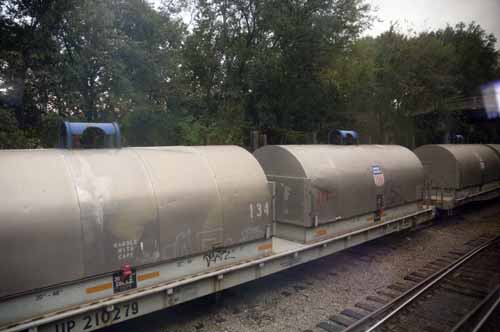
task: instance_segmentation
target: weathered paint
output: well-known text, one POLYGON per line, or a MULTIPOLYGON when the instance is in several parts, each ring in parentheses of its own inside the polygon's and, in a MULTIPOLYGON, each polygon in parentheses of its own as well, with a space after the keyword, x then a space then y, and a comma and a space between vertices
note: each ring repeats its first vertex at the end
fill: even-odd
POLYGON ((500 156, 496 153, 494 149, 485 145, 471 144, 448 144, 446 145, 425 145, 418 148, 414 151, 421 161, 424 166, 425 177, 429 184, 433 189, 448 190, 462 190, 467 188, 478 187, 500 180, 500 156))
POLYGON ((424 180, 422 164, 410 150, 400 146, 363 145, 355 146, 313 145, 289 145, 287 146, 266 146, 256 151, 254 155, 261 164, 269 180, 276 183, 276 221, 307 227, 312 227, 370 213, 386 208, 399 206, 421 200, 424 180))
POLYGON ((28 150, 0 151, 0 182, 2 207, 0 211, 0 274, 12 276, 0 284, 0 298, 49 286, 113 272, 125 264, 140 266, 154 264, 210 251, 214 248, 222 248, 266 238, 266 229, 271 223, 272 216, 269 210, 251 215, 249 206, 262 207, 271 204, 271 196, 266 178, 260 166, 250 153, 236 146, 168 147, 76 150, 28 150))

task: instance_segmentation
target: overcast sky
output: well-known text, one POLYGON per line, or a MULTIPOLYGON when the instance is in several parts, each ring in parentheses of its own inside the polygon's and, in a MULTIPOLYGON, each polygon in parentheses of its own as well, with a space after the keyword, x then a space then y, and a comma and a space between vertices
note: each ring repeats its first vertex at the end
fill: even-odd
POLYGON ((478 23, 488 32, 494 33, 498 40, 500 37, 500 0, 366 0, 374 6, 378 8, 377 15, 382 22, 376 22, 368 34, 373 35, 377 35, 389 28, 391 21, 398 21, 402 30, 405 31, 410 28, 419 32, 421 31, 445 27, 447 23, 454 25, 458 22, 463 21, 467 23, 474 21, 478 23))
MULTIPOLYGON (((500 0, 365 0, 375 8, 378 8, 376 14, 379 18, 380 22, 374 22, 373 27, 366 33, 375 36, 386 30, 390 27, 391 22, 398 22, 402 32, 406 32, 410 28, 417 32, 446 27, 447 24, 454 25, 461 21, 468 23, 474 21, 478 23, 489 33, 494 33, 498 40, 500 37, 500 0)), ((162 0, 148 0, 157 5, 162 0)), ((185 20, 189 20, 189 15, 187 15, 185 20)), ((500 48, 500 43, 497 43, 497 48, 500 48)))

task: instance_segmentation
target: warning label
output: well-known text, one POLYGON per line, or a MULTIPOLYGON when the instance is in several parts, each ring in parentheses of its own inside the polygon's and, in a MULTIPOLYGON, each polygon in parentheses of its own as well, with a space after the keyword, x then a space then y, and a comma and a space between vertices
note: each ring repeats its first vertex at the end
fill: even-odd
POLYGON ((132 268, 132 273, 126 280, 122 280, 120 272, 117 272, 113 274, 113 287, 114 293, 116 293, 126 291, 131 289, 135 289, 137 286, 136 270, 132 268))

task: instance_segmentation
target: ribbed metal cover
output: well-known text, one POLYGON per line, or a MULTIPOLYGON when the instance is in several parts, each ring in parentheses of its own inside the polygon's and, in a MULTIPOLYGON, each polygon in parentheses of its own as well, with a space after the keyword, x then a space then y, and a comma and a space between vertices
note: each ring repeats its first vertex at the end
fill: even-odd
POLYGON ((500 159, 500 144, 488 144, 487 146, 494 150, 497 154, 499 157, 500 159))
POLYGON ((480 186, 487 183, 500 180, 500 158, 494 149, 485 145, 473 144, 449 144, 445 145, 427 145, 419 147, 414 151, 421 161, 424 166, 425 175, 427 180, 430 181, 433 188, 460 190, 466 188, 476 186, 480 186))
POLYGON ((2 206, 0 213, 0 274, 4 276, 0 285, 0 297, 20 292, 117 270, 125 263, 135 266, 163 261, 204 252, 216 245, 232 245, 263 238, 272 218, 269 209, 257 209, 270 203, 271 199, 266 177, 257 161, 246 150, 233 146, 173 147, 86 150, 26 150, 0 151, 0 181, 2 206))
POLYGON ((256 151, 254 155, 261 164, 269 180, 277 182, 276 212, 277 220, 306 227, 314 225, 316 219, 319 224, 372 212, 378 209, 392 207, 419 200, 422 194, 423 170, 420 161, 410 150, 400 146, 363 145, 355 146, 313 145, 289 145, 287 146, 266 146, 256 151))

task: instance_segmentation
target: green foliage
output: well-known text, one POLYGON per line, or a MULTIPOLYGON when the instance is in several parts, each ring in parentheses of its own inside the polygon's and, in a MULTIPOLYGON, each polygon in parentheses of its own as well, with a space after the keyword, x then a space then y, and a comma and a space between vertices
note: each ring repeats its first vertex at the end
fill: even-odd
POLYGON ((499 78, 499 53, 495 47, 497 40, 493 34, 489 34, 477 24, 473 22, 468 25, 462 22, 453 27, 449 26, 432 34, 445 43, 454 47, 457 65, 454 72, 458 80, 457 86, 462 96, 472 96, 481 94, 480 87, 484 84, 499 78))
POLYGON ((226 144, 245 144, 249 130, 260 129, 268 134, 270 143, 310 143, 313 131, 322 142, 330 128, 358 129, 371 142, 404 144, 410 146, 420 142, 414 137, 428 137, 437 142, 452 129, 473 132, 463 116, 449 109, 450 101, 479 94, 480 86, 500 77, 496 39, 474 23, 418 34, 404 34, 393 28, 375 38, 360 37, 373 18, 367 0, 189 0, 164 2, 163 7, 156 11, 147 0, 0 0, 0 147, 51 147, 57 145, 59 124, 65 119, 84 121, 120 121, 127 145, 226 144), (192 5, 193 20, 189 30, 180 17, 182 10, 192 5))
POLYGON ((60 46, 56 37, 63 25, 63 17, 73 6, 74 0, 49 0, 45 1, 25 0, 11 0, 1 2, 0 19, 0 78, 0 88, 9 87, 9 93, 0 95, 0 105, 4 104, 14 109, 20 127, 24 130, 40 125, 41 115, 50 110, 52 97, 50 88, 54 87, 57 81, 54 75, 60 60, 60 46))
MULTIPOLYGON (((35 134, 40 140, 40 147, 49 148, 56 147, 59 143, 59 136, 61 127, 64 120, 61 116, 53 112, 42 115, 40 127, 36 128, 37 132, 35 134)), ((65 120, 81 121, 81 119, 73 117, 65 120)))
POLYGON ((215 121, 208 123, 202 120, 193 118, 192 116, 162 111, 153 111, 144 110, 140 111, 129 112, 122 120, 122 128, 123 134, 126 139, 125 145, 136 146, 155 146, 178 145, 230 144, 243 144, 243 129, 234 123, 240 124, 239 120, 225 120, 215 121))
POLYGON ((155 111, 140 110, 136 111, 130 112, 122 119, 122 133, 126 139, 125 144, 133 146, 150 146, 173 145, 179 144, 178 139, 178 134, 179 128, 178 123, 178 119, 171 113, 163 111, 155 111))
POLYGON ((227 105, 244 113, 243 119, 258 127, 280 127, 307 130, 316 129, 329 118, 334 118, 332 111, 335 106, 334 92, 329 85, 324 85, 320 77, 323 68, 329 61, 329 55, 332 50, 348 47, 365 27, 368 21, 369 7, 359 0, 329 1, 282 1, 242 0, 230 2, 220 0, 208 2, 201 0, 196 3, 199 9, 193 32, 187 39, 185 51, 186 67, 202 100, 202 107, 210 116, 221 117, 227 114, 227 105))
POLYGON ((140 0, 121 1, 117 0, 99 1, 88 0, 80 3, 67 15, 68 25, 60 36, 64 46, 62 50, 64 60, 60 72, 63 82, 64 90, 58 96, 58 109, 68 114, 83 112, 87 121, 107 120, 119 118, 129 111, 147 108, 157 110, 167 110, 169 96, 174 95, 176 89, 173 85, 178 74, 176 63, 176 51, 180 47, 183 37, 183 28, 182 24, 161 13, 154 11, 147 2, 140 0))
MULTIPOLYGON (((14 109, 18 125, 28 135, 38 139, 37 146, 54 146, 57 142, 58 124, 62 118, 89 121, 119 121, 130 112, 143 110, 162 111, 185 107, 189 102, 188 84, 180 66, 179 52, 186 32, 183 23, 169 14, 175 9, 170 6, 170 12, 153 10, 148 2, 142 0, 70 1, 54 0, 41 2, 37 1, 10 0, 1 2, 0 27, 2 34, 0 53, 0 87, 8 93, 0 94, 0 105, 7 105, 14 109)), ((160 141, 171 141, 168 137, 160 141)))
POLYGON ((11 149, 24 148, 31 147, 31 142, 27 138, 23 132, 23 131, 19 129, 18 123, 12 110, 6 109, 0 107, 0 149, 11 149))
POLYGON ((323 79, 333 85, 338 92, 338 102, 340 113, 347 112, 356 118, 357 128, 363 132, 362 136, 370 138, 368 142, 397 143, 412 147, 416 144, 439 142, 453 130, 467 131, 467 122, 461 113, 453 112, 449 106, 452 101, 459 97, 479 95, 480 82, 491 82, 498 73, 498 63, 492 60, 498 58, 498 53, 492 47, 492 39, 486 39, 477 27, 464 32, 463 25, 458 25, 456 30, 449 27, 443 31, 407 35, 399 32, 394 27, 376 38, 365 38, 358 40, 352 48, 340 54, 332 54, 332 63, 324 70, 323 79), (464 56, 468 52, 456 46, 463 43, 463 39, 472 40, 479 51, 472 51, 466 58, 474 58, 474 53, 488 54, 489 61, 483 61, 482 72, 478 70, 475 79, 475 90, 464 89, 464 76, 470 70, 475 70, 477 63, 471 66, 465 65, 464 56))

